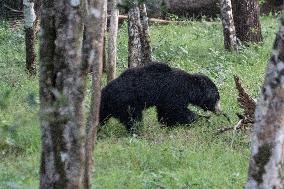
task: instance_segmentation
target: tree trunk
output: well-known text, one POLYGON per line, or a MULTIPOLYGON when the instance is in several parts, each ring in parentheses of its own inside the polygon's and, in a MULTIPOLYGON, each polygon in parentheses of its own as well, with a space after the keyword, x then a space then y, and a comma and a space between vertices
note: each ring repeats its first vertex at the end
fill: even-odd
POLYGON ((26 69, 30 75, 34 75, 36 74, 36 70, 35 57, 36 57, 35 50, 35 34, 34 29, 36 17, 34 9, 34 4, 33 0, 23 0, 24 13, 25 21, 25 26, 24 24, 25 31, 25 35, 26 55, 26 69))
MULTIPOLYGON (((104 33, 103 48, 103 72, 106 73, 107 73, 107 58, 108 60, 107 53, 107 48, 106 50, 107 44, 107 37, 108 27, 107 22, 108 24, 108 18, 106 14, 105 21, 105 26, 104 26, 105 28, 104 33)), ((108 9, 108 4, 107 2, 106 9, 107 11, 108 9)))
POLYGON ((248 181, 245 188, 248 189, 279 189, 283 188, 282 184, 281 173, 282 158, 284 141, 284 79, 284 40, 282 36, 284 36, 284 18, 282 15, 280 28, 274 43, 271 57, 268 63, 265 80, 262 89, 260 99, 257 104, 255 115, 255 119, 252 148, 252 155, 249 166, 248 181))
POLYGON ((40 115, 42 138, 42 150, 40 174, 40 188, 44 189, 49 188, 71 188, 82 189, 84 186, 83 181, 85 168, 84 167, 85 158, 83 114, 83 104, 85 84, 84 75, 82 71, 81 56, 83 23, 82 16, 85 12, 80 1, 61 1, 45 0, 43 4, 41 16, 40 57, 40 115))
POLYGON ((104 34, 105 32, 105 34, 103 42, 103 72, 106 73, 107 73, 107 61, 108 61, 106 49, 107 41, 107 35, 106 37, 107 33, 107 29, 106 28, 104 34))
POLYGON ((109 31, 108 50, 108 71, 107 78, 108 82, 112 81, 116 76, 116 70, 117 52, 117 43, 118 25, 118 19, 119 11, 117 8, 117 0, 112 0, 111 3, 111 13, 109 31))
POLYGON ((238 39, 242 42, 247 43, 257 43, 262 42, 263 38, 262 37, 261 27, 260 20, 260 12, 259 5, 257 0, 232 0, 233 8, 234 21, 236 30, 236 35, 238 39))
POLYGON ((107 0, 89 0, 88 10, 87 12, 91 13, 87 16, 86 25, 86 44, 84 44, 85 48, 88 53, 85 61, 88 61, 88 64, 93 64, 92 69, 92 90, 91 108, 87 126, 86 131, 87 135, 85 148, 86 152, 85 171, 85 175, 84 182, 85 188, 91 188, 91 184, 90 179, 92 175, 93 157, 94 147, 96 139, 97 126, 99 122, 99 115, 101 91, 101 79, 103 63, 104 34, 105 30, 107 10, 107 0))
POLYGON ((128 33, 129 37, 128 44, 128 67, 131 68, 135 67, 140 66, 142 65, 142 61, 141 42, 141 27, 140 16, 140 12, 138 4, 132 3, 135 4, 131 7, 130 8, 128 12, 128 33))
POLYGON ((231 0, 220 0, 221 15, 222 19, 223 27, 224 39, 224 43, 225 49, 232 51, 238 50, 237 49, 237 41, 236 34, 233 17, 232 11, 232 7, 231 0))
POLYGON ((140 7, 141 27, 142 25, 141 33, 140 38, 141 36, 141 43, 142 59, 142 63, 145 64, 150 63, 152 59, 151 55, 152 53, 151 47, 150 44, 150 34, 148 22, 147 11, 145 4, 141 4, 140 7))

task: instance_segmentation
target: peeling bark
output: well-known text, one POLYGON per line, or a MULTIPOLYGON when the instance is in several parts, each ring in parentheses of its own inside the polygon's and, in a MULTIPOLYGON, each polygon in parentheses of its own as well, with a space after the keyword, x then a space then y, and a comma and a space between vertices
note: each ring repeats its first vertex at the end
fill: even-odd
POLYGON ((236 35, 238 39, 242 42, 247 43, 258 43, 263 41, 262 32, 261 33, 260 14, 260 10, 259 5, 257 0, 232 0, 233 10, 234 20, 236 31, 236 35))
POLYGON ((91 188, 91 184, 90 179, 92 175, 93 157, 94 148, 96 140, 97 126, 99 122, 99 115, 101 91, 101 79, 103 63, 104 34, 106 22, 107 0, 88 0, 88 11, 87 17, 85 22, 86 32, 86 38, 85 42, 84 47, 88 53, 84 61, 87 61, 89 65, 92 65, 92 94, 90 114, 88 120, 86 131, 87 134, 85 147, 86 153, 84 184, 85 188, 91 188))
POLYGON ((276 36, 271 57, 268 63, 265 79, 262 89, 260 99, 257 104, 255 115, 255 119, 252 148, 252 156, 250 162, 248 180, 245 189, 253 189, 257 188, 262 189, 279 189, 283 188, 282 184, 281 173, 282 158, 284 141, 284 71, 284 18, 282 15, 280 28, 276 36))
POLYGON ((129 37, 128 46, 128 67, 130 68, 140 66, 142 66, 150 62, 151 62, 152 58, 151 56, 152 52, 150 44, 150 35, 148 21, 147 13, 145 4, 140 4, 140 6, 138 2, 133 2, 130 7, 128 11, 128 33, 129 37))
POLYGON ((145 4, 141 4, 140 7, 141 27, 142 26, 140 37, 141 39, 141 43, 142 59, 142 63, 145 64, 150 63, 152 59, 151 55, 152 53, 151 47, 150 44, 150 34, 148 22, 147 11, 145 4))
POLYGON ((83 104, 85 87, 84 72, 82 72, 81 56, 82 40, 82 19, 83 11, 81 1, 62 1, 44 0, 41 15, 40 50, 40 115, 42 139, 42 150, 40 174, 40 188, 75 188, 79 189, 83 188, 84 165, 85 159, 83 113, 83 104))
POLYGON ((117 52, 117 44, 118 26, 118 19, 119 11, 117 7, 117 0, 112 0, 111 3, 111 11, 110 22, 109 31, 108 50, 108 71, 107 78, 108 82, 112 81, 116 76, 116 70, 117 52))
POLYGON ((129 9, 128 14, 128 37, 129 35, 128 44, 128 67, 131 68, 143 65, 142 62, 141 40, 141 27, 140 16, 140 12, 138 4, 133 3, 134 5, 129 9))
POLYGON ((34 1, 32 0, 23 0, 23 4, 25 21, 24 27, 25 29, 25 34, 26 54, 26 69, 30 75, 34 75, 36 74, 36 70, 35 57, 36 57, 35 50, 35 35, 34 28, 35 24, 36 16, 34 9, 34 1))
POLYGON ((220 4, 222 21, 223 27, 224 39, 224 43, 225 49, 232 51, 238 50, 237 49, 237 41, 235 28, 232 10, 232 7, 231 0, 220 0, 220 4))

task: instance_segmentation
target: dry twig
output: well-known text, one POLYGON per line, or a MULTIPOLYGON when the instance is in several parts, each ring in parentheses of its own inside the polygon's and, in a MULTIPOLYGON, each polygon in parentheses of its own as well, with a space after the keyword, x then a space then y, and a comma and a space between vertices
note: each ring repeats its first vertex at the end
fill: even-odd
POLYGON ((23 14, 23 11, 14 9, 5 4, 4 3, 4 7, 11 11, 15 13, 18 13, 23 14))

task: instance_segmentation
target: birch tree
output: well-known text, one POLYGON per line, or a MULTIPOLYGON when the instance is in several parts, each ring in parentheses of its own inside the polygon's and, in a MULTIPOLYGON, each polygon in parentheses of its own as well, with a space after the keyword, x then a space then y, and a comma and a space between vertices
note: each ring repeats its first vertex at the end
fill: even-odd
POLYGON ((115 79, 116 75, 116 70, 117 52, 117 44, 118 26, 118 21, 119 11, 117 7, 117 0, 113 0, 109 3, 111 3, 111 8, 110 6, 111 11, 110 22, 109 30, 108 51, 108 71, 107 78, 108 82, 109 82, 114 79, 115 79))
POLYGON ((147 13, 145 4, 140 4, 140 3, 136 1, 130 2, 128 2, 129 9, 128 12, 128 33, 129 37, 128 46, 128 67, 135 67, 144 65, 150 62, 151 62, 151 56, 150 35, 149 30, 147 13))
POLYGON ((94 148, 96 140, 97 126, 99 122, 99 114, 101 94, 101 79, 103 63, 103 54, 105 30, 107 11, 107 0, 88 0, 88 6, 86 24, 86 40, 84 46, 87 53, 86 59, 84 60, 88 65, 92 65, 92 88, 91 107, 87 125, 86 130, 86 142, 85 149, 86 153, 85 170, 85 176, 84 180, 85 188, 91 188, 91 184, 90 180, 92 175, 93 157, 94 148))
POLYGON ((142 56, 142 60, 143 64, 145 64, 151 62, 152 58, 152 52, 150 44, 150 32, 149 28, 147 12, 146 6, 144 3, 140 5, 140 9, 141 25, 142 26, 141 33, 141 44, 142 56))
POLYGON ((84 13, 81 1, 69 0, 60 1, 48 0, 44 0, 41 14, 40 57, 40 115, 42 138, 42 150, 40 176, 40 188, 76 188, 80 189, 84 187, 83 181, 84 175, 85 150, 84 145, 83 105, 85 82, 82 71, 81 56, 83 24, 82 16, 84 13))
POLYGON ((25 22, 24 26, 25 30, 25 35, 26 55, 26 69, 30 75, 35 75, 36 71, 35 56, 36 58, 35 49, 35 38, 34 25, 36 18, 36 16, 34 8, 34 0, 23 0, 23 6, 25 22))
POLYGON ((142 28, 140 18, 140 10, 137 2, 134 1, 131 6, 128 12, 128 38, 129 36, 128 43, 128 67, 131 68, 143 65, 142 61, 141 40, 141 30, 142 28))
POLYGON ((236 34, 233 17, 231 0, 220 0, 221 15, 223 27, 224 39, 224 43, 225 49, 232 51, 237 50, 237 41, 236 34))
POLYGON ((272 51, 272 54, 267 66, 265 80, 261 91, 261 95, 256 107, 255 116, 255 120, 252 145, 252 153, 249 167, 248 180, 245 189, 278 189, 282 188, 281 169, 283 155, 284 135, 284 61, 284 18, 282 15, 280 28, 276 36, 272 51))

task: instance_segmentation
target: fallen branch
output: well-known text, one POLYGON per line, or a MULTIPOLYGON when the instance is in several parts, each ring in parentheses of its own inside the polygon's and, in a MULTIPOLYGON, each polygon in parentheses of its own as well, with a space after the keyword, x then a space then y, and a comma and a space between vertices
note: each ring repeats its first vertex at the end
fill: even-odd
POLYGON ((236 88, 238 91, 239 92, 237 100, 238 100, 239 104, 239 105, 244 111, 244 116, 247 120, 248 118, 247 122, 254 123, 254 114, 256 106, 256 102, 255 101, 244 89, 241 84, 240 78, 239 77, 235 75, 234 78, 236 86, 236 88))
MULTIPOLYGON (((184 21, 173 21, 160 19, 154 18, 149 18, 149 23, 156 24, 164 25, 173 24, 179 25, 181 24, 185 24, 188 22, 184 21)), ((119 15, 119 22, 121 22, 126 20, 129 18, 125 15, 119 15)), ((110 17, 110 15, 107 16, 110 17)))
POLYGON ((239 77, 235 75, 234 78, 236 86, 236 88, 238 91, 238 96, 237 100, 239 104, 240 107, 244 110, 244 114, 237 114, 237 115, 239 118, 240 119, 236 125, 232 127, 227 127, 218 129, 217 132, 218 134, 223 133, 227 131, 233 130, 237 131, 236 130, 246 129, 248 125, 250 127, 253 125, 254 121, 254 114, 256 106, 256 102, 255 101, 244 89, 242 85, 239 77))
POLYGON ((240 126, 244 123, 242 123, 243 120, 242 119, 240 120, 239 121, 235 126, 231 127, 226 127, 217 129, 217 134, 219 134, 223 133, 227 131, 234 130, 235 131, 243 129, 244 128, 240 126))
POLYGON ((13 12, 23 14, 23 11, 17 10, 12 8, 5 4, 4 3, 4 7, 13 12))

